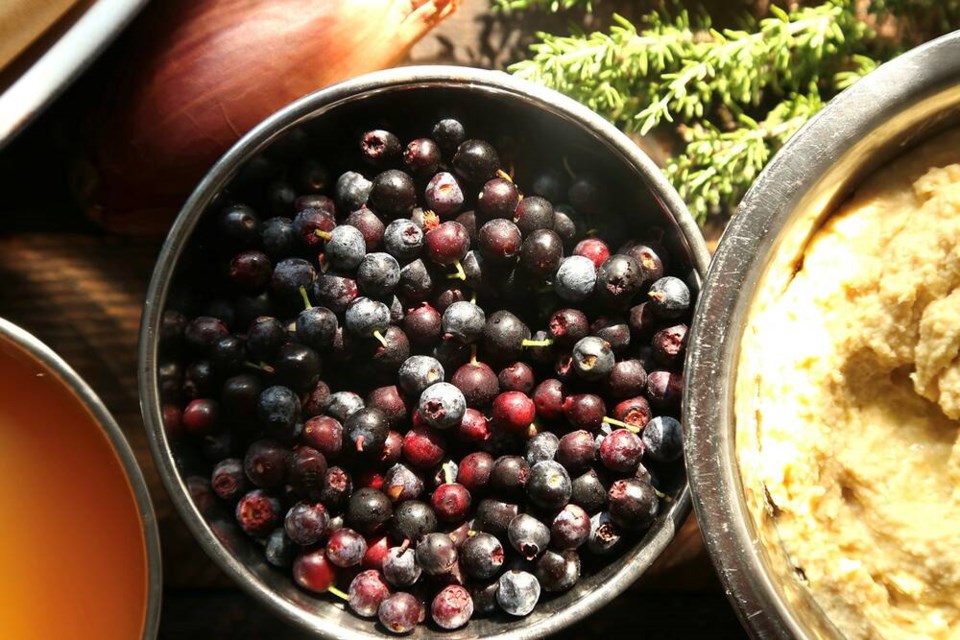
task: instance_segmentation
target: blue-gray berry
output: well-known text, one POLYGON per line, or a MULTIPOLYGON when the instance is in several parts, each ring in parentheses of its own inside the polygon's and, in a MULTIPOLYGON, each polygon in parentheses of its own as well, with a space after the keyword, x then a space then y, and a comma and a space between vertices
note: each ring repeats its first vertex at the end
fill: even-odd
POLYGON ((555 290, 558 296, 564 300, 571 302, 579 302, 587 299, 593 292, 597 277, 595 265, 588 257, 574 255, 563 259, 558 269, 554 283, 555 290))

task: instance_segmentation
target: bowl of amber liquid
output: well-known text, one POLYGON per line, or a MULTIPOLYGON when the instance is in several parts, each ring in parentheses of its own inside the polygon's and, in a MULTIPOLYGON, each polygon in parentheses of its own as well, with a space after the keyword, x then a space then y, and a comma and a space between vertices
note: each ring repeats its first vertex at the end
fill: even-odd
POLYGON ((0 318, 0 552, 0 638, 123 639, 155 637, 159 618, 161 587, 159 540, 155 516, 145 483, 131 448, 108 410, 80 377, 54 352, 24 330, 0 318))

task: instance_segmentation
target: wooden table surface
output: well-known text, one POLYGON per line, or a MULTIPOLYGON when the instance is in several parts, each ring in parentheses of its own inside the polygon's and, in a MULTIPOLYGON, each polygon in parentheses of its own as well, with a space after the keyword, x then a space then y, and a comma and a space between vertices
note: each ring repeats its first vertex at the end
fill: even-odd
MULTIPOLYGON (((150 487, 161 531, 165 589, 161 627, 161 637, 301 638, 302 633, 286 626, 239 590, 213 565, 180 522, 162 486, 151 457, 140 414, 136 380, 137 333, 144 294, 160 244, 159 239, 115 237, 102 232, 86 220, 70 195, 68 163, 62 148, 71 135, 62 129, 72 101, 85 89, 83 78, 56 104, 0 155, 0 315, 22 326, 52 347, 87 380, 112 412, 133 447, 150 487)), ((744 636, 705 553, 692 515, 673 543, 647 575, 598 614, 557 636, 567 639, 602 634, 612 637, 682 637, 740 638, 744 636)), ((410 63, 449 62, 497 67, 513 57, 535 28, 559 26, 557 17, 539 17, 523 22, 490 16, 487 0, 466 0, 458 13, 411 51, 410 63)))

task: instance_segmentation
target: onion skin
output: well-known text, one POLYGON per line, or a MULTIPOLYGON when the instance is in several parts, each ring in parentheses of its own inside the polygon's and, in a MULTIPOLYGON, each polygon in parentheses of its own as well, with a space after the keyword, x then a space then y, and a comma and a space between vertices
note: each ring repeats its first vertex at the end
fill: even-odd
POLYGON ((182 203, 213 163, 246 132, 281 107, 310 92, 351 77, 398 63, 424 34, 455 10, 459 0, 165 0, 150 5, 128 34, 116 58, 120 68, 111 73, 101 101, 89 113, 90 153, 77 175, 78 195, 91 218, 116 233, 164 234, 182 203))

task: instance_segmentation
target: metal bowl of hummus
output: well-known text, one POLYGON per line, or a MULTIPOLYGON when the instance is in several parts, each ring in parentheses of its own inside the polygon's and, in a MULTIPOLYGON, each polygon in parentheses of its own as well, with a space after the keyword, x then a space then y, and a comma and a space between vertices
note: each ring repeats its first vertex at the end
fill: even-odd
POLYGON ((786 145, 755 184, 723 236, 706 279, 692 331, 684 406, 688 476, 705 542, 745 628, 760 638, 960 638, 960 405, 960 31, 924 45, 884 65, 838 97, 786 145))

